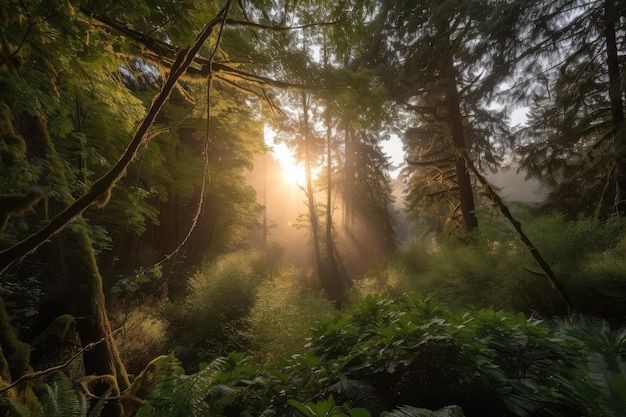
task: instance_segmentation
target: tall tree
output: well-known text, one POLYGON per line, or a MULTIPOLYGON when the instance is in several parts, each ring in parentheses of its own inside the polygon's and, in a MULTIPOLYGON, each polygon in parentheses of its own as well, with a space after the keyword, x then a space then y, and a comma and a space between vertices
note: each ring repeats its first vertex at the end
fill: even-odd
POLYGON ((366 59, 367 64, 379 70, 394 98, 414 114, 417 126, 405 138, 405 145, 414 163, 408 174, 418 180, 422 177, 421 166, 433 165, 442 170, 438 178, 448 184, 441 194, 447 194, 451 188, 455 192, 463 227, 467 232, 477 227, 472 179, 467 169, 463 155, 470 155, 487 167, 497 165, 506 145, 507 135, 500 137, 506 130, 506 118, 486 110, 500 82, 510 73, 512 51, 516 50, 516 19, 522 7, 512 2, 468 1, 425 1, 383 2, 379 15, 380 27, 379 36, 372 39, 369 55, 366 59))
POLYGON ((614 210, 624 213, 625 138, 623 124, 624 72, 619 45, 623 44, 626 31, 623 18, 626 7, 623 2, 611 0, 601 1, 558 1, 554 0, 528 10, 529 30, 525 46, 527 53, 522 79, 513 90, 515 99, 527 99, 531 106, 528 125, 522 132, 522 139, 519 150, 523 157, 522 165, 532 177, 539 178, 550 189, 549 204, 562 210, 584 211, 590 213, 606 214, 614 210))
POLYGON ((376 9, 376 3, 368 1, 344 1, 335 3, 329 11, 331 20, 339 22, 325 29, 325 77, 328 86, 322 97, 329 115, 328 120, 335 120, 332 129, 335 137, 337 167, 335 172, 338 200, 342 209, 341 228, 338 234, 343 260, 351 276, 360 276, 371 264, 365 259, 373 260, 391 253, 395 248, 395 239, 391 214, 392 199, 389 172, 391 165, 381 149, 380 144, 398 130, 395 125, 395 106, 390 105, 387 93, 376 73, 357 65, 357 57, 362 55, 366 39, 372 36, 376 28, 372 18, 376 9))
MULTIPOLYGON (((155 122, 167 122, 168 117, 158 118, 172 92, 179 91, 184 98, 191 99, 180 80, 187 78, 219 79, 224 87, 222 94, 251 93, 263 96, 263 89, 269 85, 286 85, 235 68, 226 53, 220 52, 226 22, 237 31, 246 31, 251 22, 229 18, 230 0, 220 11, 205 2, 171 2, 163 0, 154 9, 141 2, 125 5, 94 1, 81 3, 83 14, 69 2, 57 4, 45 1, 2 5, 1 56, 0 89, 3 93, 0 126, 3 175, 1 181, 3 230, 0 264, 3 280, 23 277, 19 262, 28 254, 40 248, 38 256, 51 258, 47 273, 58 278, 58 291, 65 290, 78 301, 57 307, 82 318, 77 326, 81 342, 87 349, 83 355, 86 372, 98 375, 108 375, 118 391, 127 389, 129 382, 116 350, 106 312, 103 284, 92 237, 101 231, 89 226, 91 206, 105 207, 111 200, 111 194, 139 152, 159 130, 155 122), (144 118, 144 108, 121 81, 132 66, 124 59, 138 56, 159 65, 161 87, 144 118), (197 11, 170 25, 183 5, 197 11), (102 166, 88 164, 90 149, 101 153, 102 166), (98 83, 109 88, 109 95, 92 94, 93 102, 85 102, 88 91, 100 93, 98 83), (102 106, 93 121, 85 111, 85 106, 102 106), (110 152, 121 147, 122 155, 117 161, 107 159, 110 152), (126 19, 131 29, 110 16, 126 19), (49 239, 54 239, 55 248, 44 244, 49 239), (73 89, 64 87, 73 84, 67 80, 76 81, 73 89)), ((252 142, 232 146, 238 134, 224 135, 225 142, 202 148, 205 157, 210 149, 218 161, 239 170, 259 147, 252 142)), ((247 117, 224 100, 218 100, 223 115, 247 117)), ((209 129, 209 134, 229 130, 230 119, 209 129)), ((191 125, 181 127, 178 134, 194 134, 193 119, 191 125)), ((19 378, 2 368, 2 378, 19 378)), ((114 407, 107 411, 114 415, 122 411, 114 407)), ((26 349, 21 360, 29 361, 26 349)), ((216 192, 216 198, 231 198, 216 192)), ((11 327, 4 321, 2 331, 11 327)), ((157 193, 162 184, 154 184, 157 193)))

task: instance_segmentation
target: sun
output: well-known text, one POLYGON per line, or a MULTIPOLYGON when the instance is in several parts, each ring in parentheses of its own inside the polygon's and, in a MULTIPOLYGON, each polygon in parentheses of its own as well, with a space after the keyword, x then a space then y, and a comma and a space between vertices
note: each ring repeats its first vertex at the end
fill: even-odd
POLYGON ((285 144, 277 144, 273 146, 273 151, 274 158, 278 161, 281 166, 283 175, 285 182, 295 187, 304 187, 306 183, 306 172, 302 163, 296 161, 291 150, 285 144))

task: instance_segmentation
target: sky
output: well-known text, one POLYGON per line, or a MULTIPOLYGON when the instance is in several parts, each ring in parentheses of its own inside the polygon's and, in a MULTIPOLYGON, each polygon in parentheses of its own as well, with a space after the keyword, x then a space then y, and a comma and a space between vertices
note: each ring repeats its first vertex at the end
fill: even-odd
MULTIPOLYGON (((539 182, 526 180, 524 173, 517 173, 517 167, 514 163, 511 167, 503 169, 495 175, 487 174, 487 179, 500 189, 501 196, 507 201, 536 202, 541 200, 541 188, 539 182)), ((300 185, 304 184, 304 170, 302 165, 295 165, 292 154, 287 145, 274 142, 275 133, 269 129, 265 129, 265 143, 272 147, 274 156, 280 163, 283 169, 287 171, 287 176, 300 185)), ((403 147, 401 138, 394 136, 382 142, 381 147, 389 158, 395 169, 390 172, 391 178, 396 178, 405 164, 403 147)), ((525 125, 527 108, 521 108, 511 112, 511 126, 525 125)))

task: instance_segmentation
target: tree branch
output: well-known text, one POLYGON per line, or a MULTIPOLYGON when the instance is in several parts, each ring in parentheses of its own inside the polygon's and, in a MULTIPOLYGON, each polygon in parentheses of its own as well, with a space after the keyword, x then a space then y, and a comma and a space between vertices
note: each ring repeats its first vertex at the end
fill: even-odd
POLYGON ((247 21, 242 21, 231 19, 226 19, 226 24, 236 26, 240 26, 249 28, 253 30, 266 30, 275 32, 279 33, 283 32, 287 32, 293 30, 298 30, 313 27, 334 25, 339 22, 321 22, 289 27, 287 26, 269 26, 247 21))
POLYGON ((125 174, 127 168, 135 157, 140 146, 145 140, 151 126, 175 87, 179 79, 193 62, 197 53, 217 25, 221 24, 229 10, 232 0, 229 0, 216 17, 205 26, 193 45, 180 51, 160 92, 155 98, 144 120, 139 127, 129 145, 116 164, 105 174, 93 183, 88 191, 55 217, 45 226, 22 241, 0 252, 0 273, 4 272, 13 262, 31 253, 80 215, 89 207, 97 203, 106 204, 111 191, 114 186, 125 174))
POLYGON ((574 307, 571 299, 545 259, 541 255, 536 247, 522 229, 522 224, 512 214, 506 205, 486 179, 478 170, 465 152, 458 153, 465 159, 466 165, 484 187, 488 196, 498 209, 516 230, 520 239, 530 252, 533 258, 542 270, 567 307, 568 311, 574 307))
MULTIPOLYGON (((194 57, 193 61, 186 70, 185 74, 191 77, 200 79, 204 81, 210 74, 218 75, 222 73, 224 78, 230 77, 230 80, 234 82, 241 81, 254 84, 261 87, 271 87, 281 89, 291 89, 289 88, 310 90, 321 88, 318 86, 308 86, 280 81, 235 69, 222 63, 211 62, 211 60, 199 57, 194 57)), ((108 27, 132 39, 147 50, 143 51, 145 58, 156 64, 164 65, 170 67, 180 49, 161 41, 150 37, 126 27, 119 23, 103 16, 90 13, 88 10, 81 8, 81 11, 108 27)), ((230 20, 226 18, 226 23, 230 20)))
POLYGON ((92 349, 112 336, 121 329, 121 327, 97 341, 89 344, 76 353, 63 363, 44 370, 26 374, 22 376, 9 385, 1 389, 0 390, 0 394, 1 394, 27 381, 39 378, 61 370, 69 366, 71 363, 85 352, 92 349))

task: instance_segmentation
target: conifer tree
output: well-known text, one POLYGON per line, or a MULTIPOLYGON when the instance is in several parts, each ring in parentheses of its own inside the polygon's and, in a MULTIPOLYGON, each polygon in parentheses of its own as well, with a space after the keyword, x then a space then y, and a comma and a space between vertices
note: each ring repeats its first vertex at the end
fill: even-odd
POLYGON ((529 124, 522 132, 519 150, 522 156, 522 166, 530 176, 540 179, 550 191, 548 205, 567 211, 606 214, 614 210, 624 213, 624 181, 626 145, 623 126, 624 72, 619 47, 624 41, 625 30, 623 17, 626 7, 623 2, 611 0, 597 2, 585 1, 559 1, 555 0, 528 8, 528 33, 524 46, 527 51, 523 61, 523 79, 513 90, 515 99, 527 100, 530 104, 529 124))
POLYGON ((423 1, 383 2, 377 19, 380 23, 379 35, 372 38, 364 62, 379 71, 393 97, 412 114, 414 127, 408 131, 404 138, 409 160, 410 204, 415 210, 427 198, 439 198, 450 202, 453 212, 458 212, 464 229, 469 232, 477 226, 473 182, 462 155, 466 152, 485 169, 497 166, 507 145, 506 116, 486 110, 500 83, 510 74, 516 46, 517 17, 522 7, 514 2, 470 1, 423 1))

